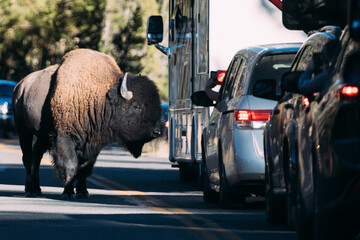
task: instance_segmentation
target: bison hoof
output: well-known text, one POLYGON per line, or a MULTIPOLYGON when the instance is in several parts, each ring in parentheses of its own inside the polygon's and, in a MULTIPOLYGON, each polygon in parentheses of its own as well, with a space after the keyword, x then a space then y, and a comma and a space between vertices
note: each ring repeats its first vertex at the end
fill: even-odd
POLYGON ((76 193, 76 197, 75 195, 76 199, 88 199, 89 197, 89 193, 85 192, 87 193, 76 193))
POLYGON ((36 197, 36 195, 34 193, 30 192, 25 192, 25 197, 36 197))
POLYGON ((42 194, 41 190, 39 190, 34 192, 26 191, 25 193, 25 197, 41 197, 42 195, 42 194))
POLYGON ((38 190, 32 193, 36 196, 34 197, 41 197, 42 195, 42 191, 40 190, 38 190))
POLYGON ((74 200, 75 199, 75 195, 73 194, 69 194, 63 193, 61 197, 62 197, 63 200, 74 200))

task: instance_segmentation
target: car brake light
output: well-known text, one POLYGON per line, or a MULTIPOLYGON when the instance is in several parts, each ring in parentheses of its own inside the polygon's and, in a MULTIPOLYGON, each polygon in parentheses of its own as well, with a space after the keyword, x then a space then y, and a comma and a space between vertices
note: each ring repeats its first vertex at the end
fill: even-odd
POLYGON ((345 86, 341 88, 340 95, 343 98, 348 98, 357 97, 359 94, 359 88, 356 86, 345 86))
POLYGON ((303 104, 304 106, 308 106, 310 103, 308 98, 306 97, 304 97, 303 100, 303 104))
POLYGON ((248 127, 257 128, 261 128, 264 126, 265 122, 269 120, 271 112, 271 110, 235 110, 235 118, 236 126, 237 128, 248 127))
POLYGON ((269 119, 271 112, 271 110, 236 110, 235 113, 235 121, 266 121, 269 119))
POLYGON ((222 83, 225 77, 226 73, 226 71, 224 70, 218 70, 217 73, 217 83, 220 84, 222 83))

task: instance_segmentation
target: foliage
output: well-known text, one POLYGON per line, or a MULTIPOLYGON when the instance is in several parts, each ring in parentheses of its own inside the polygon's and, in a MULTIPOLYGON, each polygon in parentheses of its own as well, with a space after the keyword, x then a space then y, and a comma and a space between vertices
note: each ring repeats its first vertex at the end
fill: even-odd
POLYGON ((114 57, 122 70, 147 75, 158 85, 162 98, 167 99, 167 58, 152 46, 147 46, 145 37, 146 29, 145 24, 149 15, 158 15, 160 9, 166 9, 167 1, 159 0, 0 0, 0 78, 18 81, 29 73, 60 62, 63 55, 70 50, 78 48, 88 48, 101 51, 114 57))
POLYGON ((86 48, 98 49, 101 38, 103 17, 106 4, 105 0, 59 0, 55 1, 51 0, 2 0, 0 6, 0 72, 1 78, 6 79, 18 80, 29 73, 60 61, 65 52, 79 47, 86 48))
POLYGON ((123 72, 127 72, 140 73, 144 67, 142 65, 140 61, 145 55, 144 50, 145 38, 142 34, 141 28, 143 27, 142 13, 143 14, 140 6, 137 6, 133 15, 126 26, 117 33, 114 34, 112 42, 115 46, 115 49, 111 53, 115 58, 120 68, 123 72))

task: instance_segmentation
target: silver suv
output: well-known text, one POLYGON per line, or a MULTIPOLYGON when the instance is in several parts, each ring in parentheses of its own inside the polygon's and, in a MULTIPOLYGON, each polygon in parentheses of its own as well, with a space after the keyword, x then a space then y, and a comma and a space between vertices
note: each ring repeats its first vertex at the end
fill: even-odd
MULTIPOLYGON (((202 136, 202 177, 204 202, 210 202, 219 201, 220 207, 224 208, 235 207, 243 205, 248 194, 264 195, 264 175, 263 128, 278 100, 280 95, 279 86, 282 74, 288 70, 300 45, 296 43, 288 44, 276 44, 251 47, 243 49, 236 53, 228 68, 224 81, 219 92, 219 101, 213 109, 208 125, 204 128, 202 136)), ((194 103, 207 101, 197 101, 193 98, 194 103)))

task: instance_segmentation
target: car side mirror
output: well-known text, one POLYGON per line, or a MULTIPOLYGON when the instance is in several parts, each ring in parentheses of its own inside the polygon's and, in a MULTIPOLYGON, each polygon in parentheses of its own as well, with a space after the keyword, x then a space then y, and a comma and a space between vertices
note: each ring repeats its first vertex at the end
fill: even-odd
POLYGON ((214 106, 216 105, 213 100, 210 99, 207 95, 205 91, 198 91, 194 93, 193 93, 191 97, 192 102, 196 105, 199 106, 203 106, 207 107, 210 106, 214 106))
POLYGON ((299 79, 300 77, 303 72, 304 71, 298 71, 296 72, 288 72, 283 74, 281 81, 281 86, 283 91, 291 92, 295 93, 299 93, 299 87, 298 89, 299 79))
POLYGON ((147 27, 147 37, 148 45, 151 45, 156 44, 162 42, 163 38, 163 20, 161 16, 151 16, 148 18, 147 27))

